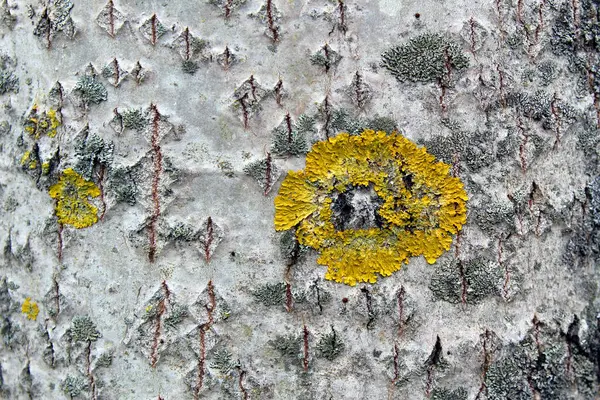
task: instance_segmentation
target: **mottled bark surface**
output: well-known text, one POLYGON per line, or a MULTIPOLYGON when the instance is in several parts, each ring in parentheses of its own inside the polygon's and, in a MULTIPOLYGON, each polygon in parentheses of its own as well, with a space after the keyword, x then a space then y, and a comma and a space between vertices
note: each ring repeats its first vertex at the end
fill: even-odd
MULTIPOLYGON (((227 0, 150 2, 53 0, 30 2, 0 0, 0 288, 0 398, 21 399, 439 399, 596 399, 600 377, 600 164, 600 6, 595 0, 471 1, 227 0), (391 276, 351 286, 325 279, 326 266, 316 263, 320 253, 298 242, 295 230, 276 232, 274 199, 289 170, 301 170, 313 144, 345 132, 358 136, 366 129, 399 132, 448 165, 448 174, 461 180, 468 195, 466 221, 448 249, 432 264, 416 256, 391 276)), ((331 206, 336 231, 387 227, 379 212, 385 202, 371 185, 337 187, 331 206)), ((391 183, 418 192, 420 183, 406 173, 391 183)), ((424 212, 404 225, 412 233, 429 214, 424 212)), ((405 198, 399 214, 414 203, 405 198)))

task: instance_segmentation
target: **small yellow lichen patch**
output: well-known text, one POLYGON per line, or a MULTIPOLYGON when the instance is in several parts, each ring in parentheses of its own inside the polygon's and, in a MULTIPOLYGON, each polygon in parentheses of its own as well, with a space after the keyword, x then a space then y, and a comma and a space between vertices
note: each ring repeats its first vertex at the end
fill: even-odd
POLYGON ((366 130, 360 135, 354 136, 342 133, 326 141, 315 143, 306 158, 306 168, 302 171, 290 171, 285 179, 275 200, 275 230, 285 230, 297 226, 296 235, 299 243, 321 252, 318 263, 329 266, 325 278, 353 286, 358 282, 376 282, 378 276, 390 276, 412 257, 423 255, 428 263, 434 263, 451 245, 452 235, 458 233, 466 221, 466 202, 468 198, 461 180, 449 175, 450 166, 437 160, 427 151, 399 134, 366 130), (382 202, 377 213, 381 220, 381 227, 364 229, 336 229, 333 222, 332 197, 356 187, 371 187, 382 202))
POLYGON ((44 175, 48 175, 50 172, 50 162, 47 161, 42 163, 42 174, 44 175))
POLYGON ((35 321, 36 320, 39 313, 39 308, 37 304, 38 303, 32 302, 30 297, 27 297, 23 303, 21 309, 22 313, 26 315, 27 319, 35 321))
POLYGON ((66 224, 74 226, 76 228, 84 228, 95 224, 98 220, 97 213, 99 209, 89 202, 90 197, 94 198, 100 196, 100 189, 93 182, 85 180, 83 177, 71 168, 64 170, 57 184, 50 187, 49 194, 52 198, 56 200, 55 211, 59 224, 66 224))
POLYGON ((32 156, 32 152, 30 151, 26 151, 21 158, 20 163, 24 168, 33 169, 31 170, 36 169, 38 164, 36 160, 32 156))
POLYGON ((61 114, 56 110, 51 108, 47 111, 38 114, 38 106, 34 105, 27 119, 24 124, 25 131, 37 140, 43 135, 45 135, 52 138, 56 136, 58 127, 61 125, 61 114))

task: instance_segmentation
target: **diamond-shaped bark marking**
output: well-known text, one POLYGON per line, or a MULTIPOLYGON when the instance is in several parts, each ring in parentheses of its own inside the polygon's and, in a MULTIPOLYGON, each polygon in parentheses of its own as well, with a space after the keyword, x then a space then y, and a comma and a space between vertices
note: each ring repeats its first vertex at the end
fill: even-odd
POLYGON ((127 18, 114 6, 114 2, 110 0, 108 2, 98 15, 96 21, 100 27, 106 31, 110 36, 114 38, 123 25, 127 18))

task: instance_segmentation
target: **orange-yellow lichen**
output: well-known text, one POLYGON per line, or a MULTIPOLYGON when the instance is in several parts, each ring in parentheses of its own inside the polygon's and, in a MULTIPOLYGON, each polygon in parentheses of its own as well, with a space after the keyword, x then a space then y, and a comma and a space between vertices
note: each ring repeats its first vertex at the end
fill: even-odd
POLYGON ((275 200, 275 230, 285 230, 297 226, 296 235, 300 244, 313 248, 320 252, 319 263, 328 266, 325 278, 350 285, 360 282, 375 282, 378 275, 389 276, 411 257, 423 255, 428 263, 434 263, 451 245, 452 235, 457 233, 466 221, 466 202, 468 198, 460 178, 449 176, 450 166, 438 161, 424 149, 399 134, 366 130, 360 135, 354 136, 344 133, 325 141, 315 143, 307 156, 305 169, 301 171, 290 171, 285 179, 275 200), (382 220, 381 228, 350 229, 338 230, 334 227, 331 195, 335 192, 342 193, 353 187, 371 186, 382 202, 377 212, 382 220))
POLYGON ((51 108, 38 115, 38 106, 34 105, 27 119, 24 124, 25 131, 37 140, 43 135, 45 135, 52 138, 56 136, 58 127, 61 125, 60 113, 56 110, 51 108))
POLYGON ((84 228, 95 224, 98 220, 97 213, 99 209, 89 202, 90 197, 94 198, 100 196, 100 190, 97 185, 90 181, 85 180, 83 177, 71 168, 64 170, 58 182, 49 188, 49 193, 52 198, 56 199, 55 212, 59 224, 66 224, 74 226, 76 228, 84 228))
POLYGON ((32 302, 30 297, 27 297, 23 303, 21 309, 22 313, 26 315, 27 319, 35 321, 36 320, 39 313, 39 308, 37 304, 38 303, 32 302))

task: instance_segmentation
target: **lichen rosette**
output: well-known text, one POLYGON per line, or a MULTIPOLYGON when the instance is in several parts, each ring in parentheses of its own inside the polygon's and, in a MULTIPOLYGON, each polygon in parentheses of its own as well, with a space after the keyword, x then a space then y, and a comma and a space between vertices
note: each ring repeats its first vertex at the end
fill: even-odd
POLYGON ((55 211, 59 224, 66 224, 71 225, 78 229, 88 227, 96 223, 98 219, 97 213, 99 209, 89 202, 89 198, 94 198, 100 196, 100 190, 96 184, 90 181, 85 180, 82 176, 71 168, 64 170, 57 183, 50 187, 49 194, 52 198, 56 200, 55 211))
POLYGON ((296 236, 300 244, 310 247, 320 252, 318 263, 328 266, 325 278, 353 286, 358 282, 376 282, 378 275, 387 276, 398 270, 412 257, 423 255, 428 262, 432 263, 450 248, 453 234, 458 233, 466 221, 466 202, 468 198, 460 179, 449 175, 450 166, 437 160, 424 149, 399 134, 366 130, 360 135, 340 134, 328 140, 315 143, 307 155, 305 170, 289 171, 275 199, 275 230, 285 230, 296 227, 296 236), (371 188, 380 202, 376 211, 378 224, 356 228, 342 229, 335 225, 334 198, 356 188, 371 188))

